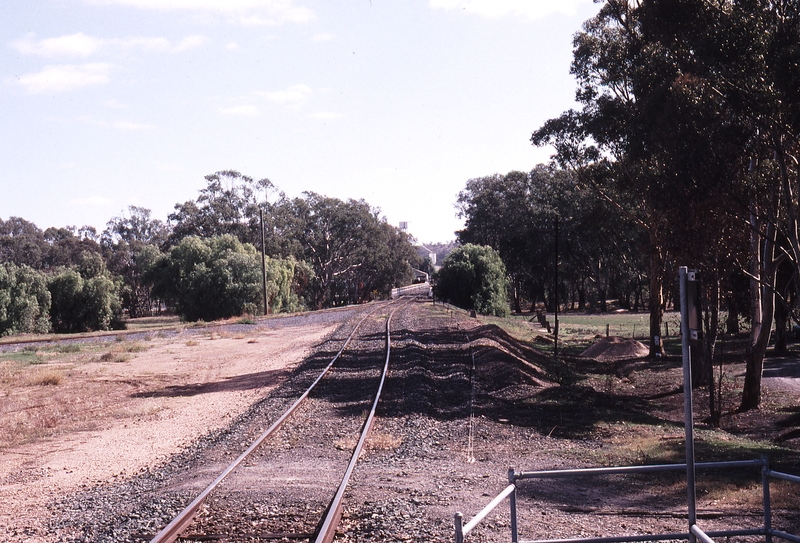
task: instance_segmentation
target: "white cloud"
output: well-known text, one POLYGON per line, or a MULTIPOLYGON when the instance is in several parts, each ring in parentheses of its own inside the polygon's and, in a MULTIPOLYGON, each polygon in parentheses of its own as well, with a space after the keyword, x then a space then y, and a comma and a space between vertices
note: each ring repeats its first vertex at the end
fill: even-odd
POLYGON ((591 4, 593 0, 560 0, 556 1, 550 0, 430 0, 430 6, 434 8, 453 9, 460 9, 470 13, 492 18, 498 18, 510 15, 522 16, 530 20, 540 19, 556 13, 568 15, 574 15, 579 5, 584 4, 591 4))
POLYGON ((148 130, 157 128, 155 125, 124 120, 110 122, 105 120, 95 118, 87 115, 75 117, 78 121, 91 126, 96 126, 106 128, 113 128, 123 130, 148 130))
POLYGON ((260 110, 257 106, 251 105, 242 105, 238 106, 235 106, 224 108, 219 109, 220 112, 227 115, 244 116, 254 117, 260 115, 260 110))
POLYGON ((239 48, 239 46, 237 43, 233 42, 229 42, 229 43, 225 45, 225 47, 227 50, 231 50, 231 51, 239 48))
POLYGON ((340 119, 346 117, 342 114, 333 112, 316 112, 318 113, 309 114, 308 117, 311 118, 323 120, 333 120, 340 119))
POLYGON ((305 23, 315 18, 313 10, 304 6, 296 4, 296 0, 155 0, 86 0, 90 2, 109 5, 123 5, 143 9, 148 9, 162 11, 190 11, 194 12, 203 11, 235 13, 247 12, 251 14, 257 13, 258 15, 247 17, 241 19, 242 24, 258 25, 275 24, 282 22, 305 23), (266 13, 269 18, 261 17, 266 13))
POLYGON ((200 47, 209 41, 205 36, 197 35, 191 35, 193 36, 188 36, 182 39, 180 43, 175 46, 171 49, 174 52, 179 52, 200 47))
POLYGON ((167 39, 162 37, 144 37, 136 36, 124 38, 105 39, 88 36, 81 33, 35 41, 33 33, 11 43, 12 47, 23 54, 47 57, 66 56, 79 56, 86 57, 111 48, 115 48, 125 50, 138 49, 149 52, 163 52, 167 51, 180 52, 201 46, 209 41, 205 36, 197 35, 191 35, 184 38, 175 45, 167 39))
POLYGON ((102 103, 108 107, 115 109, 127 109, 128 105, 119 101, 115 99, 110 99, 105 101, 102 103))
POLYGON ((297 106, 309 99, 313 93, 312 89, 306 85, 302 84, 297 84, 283 91, 267 92, 257 92, 256 94, 272 102, 290 106, 297 106))
POLYGON ((129 121, 117 121, 113 123, 113 127, 124 130, 149 130, 157 127, 154 125, 148 124, 129 121))
POLYGON ((325 42, 333 40, 335 36, 331 34, 327 33, 321 33, 315 35, 311 37, 311 41, 318 42, 325 42))
POLYGON ((244 26, 278 26, 278 21, 274 19, 266 18, 259 15, 249 15, 251 16, 242 17, 239 22, 244 26))
POLYGON ((53 38, 49 38, 37 41, 32 33, 11 43, 12 47, 21 53, 29 55, 33 54, 46 57, 63 56, 75 56, 86 57, 96 52, 102 45, 102 40, 80 33, 53 38))
POLYGON ((16 82, 25 88, 31 93, 38 94, 52 92, 64 92, 74 90, 91 85, 104 84, 109 81, 109 74, 114 65, 106 63, 89 63, 80 65, 48 65, 39 72, 23 74, 17 78, 16 82))
POLYGON ((149 52, 153 51, 158 52, 168 51, 174 47, 168 39, 161 37, 129 37, 127 38, 108 40, 108 44, 116 46, 125 50, 138 49, 149 52))
POLYGON ((107 127, 109 124, 104 121, 98 120, 92 117, 87 115, 83 115, 76 118, 79 122, 93 126, 107 127))
POLYGON ((115 203, 112 199, 105 197, 95 195, 84 198, 74 198, 69 200, 69 204, 73 206, 89 206, 93 207, 109 205, 115 203))

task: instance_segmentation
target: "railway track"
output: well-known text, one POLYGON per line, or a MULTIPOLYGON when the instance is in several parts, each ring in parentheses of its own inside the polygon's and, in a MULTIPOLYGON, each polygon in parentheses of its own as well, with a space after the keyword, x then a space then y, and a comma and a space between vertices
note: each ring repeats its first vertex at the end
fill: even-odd
POLYGON ((403 309, 409 301, 400 300, 377 306, 358 321, 349 336, 312 383, 293 403, 207 486, 202 490, 190 504, 152 539, 151 543, 182 541, 258 541, 285 540, 330 543, 334 539, 341 515, 346 488, 368 436, 388 371, 391 349, 391 321, 396 312, 403 309), (331 425, 315 424, 321 420, 337 420, 337 435, 321 429, 331 425))

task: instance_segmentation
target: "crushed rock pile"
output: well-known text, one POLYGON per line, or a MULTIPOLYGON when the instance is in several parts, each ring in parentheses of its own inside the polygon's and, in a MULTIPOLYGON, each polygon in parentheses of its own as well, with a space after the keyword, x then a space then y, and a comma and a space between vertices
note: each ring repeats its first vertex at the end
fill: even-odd
POLYGON ((580 355, 583 358, 587 358, 602 362, 609 362, 641 358, 648 356, 649 352, 649 348, 639 341, 632 339, 617 337, 601 337, 591 346, 580 355))

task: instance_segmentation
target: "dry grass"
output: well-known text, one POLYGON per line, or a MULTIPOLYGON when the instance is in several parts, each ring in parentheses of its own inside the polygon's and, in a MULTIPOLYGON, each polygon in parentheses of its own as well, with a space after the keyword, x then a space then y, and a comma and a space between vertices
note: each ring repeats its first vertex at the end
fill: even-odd
POLYGON ((347 437, 338 439, 333 442, 334 447, 339 450, 352 450, 356 447, 357 443, 356 439, 352 437, 347 437))
POLYGON ((397 449, 402 443, 402 439, 397 436, 385 433, 378 432, 376 433, 371 433, 368 438, 366 444, 367 449, 373 451, 385 451, 397 449))
MULTIPOLYGON (((371 451, 385 451, 397 449, 402 443, 402 439, 396 436, 390 434, 379 432, 371 432, 368 437, 365 443, 365 449, 371 451)), ((354 437, 346 437, 334 441, 334 447, 340 450, 354 450, 358 442, 354 437)))
POLYGON ((54 369, 43 369, 33 373, 29 378, 29 384, 32 386, 56 386, 60 384, 65 377, 61 371, 54 369))
POLYGON ((146 351, 150 346, 137 342, 133 342, 121 341, 112 346, 110 350, 100 355, 99 360, 106 362, 124 362, 129 361, 132 357, 132 353, 138 353, 146 351))
POLYGON ((129 353, 123 352, 117 352, 112 350, 108 352, 104 353, 100 356, 100 360, 106 362, 119 362, 117 363, 125 362, 131 359, 132 357, 129 353))
POLYGON ((199 343, 195 340, 189 340, 185 342, 185 345, 191 347, 199 345, 197 344, 199 343))

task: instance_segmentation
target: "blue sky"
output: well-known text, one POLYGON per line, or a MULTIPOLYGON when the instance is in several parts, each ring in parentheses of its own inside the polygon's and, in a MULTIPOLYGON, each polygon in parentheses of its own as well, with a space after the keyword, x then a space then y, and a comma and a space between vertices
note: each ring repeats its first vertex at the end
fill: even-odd
POLYGON ((455 216, 455 198, 469 178, 529 168, 547 160, 551 151, 530 146, 530 134, 546 120, 573 106, 575 83, 569 72, 572 36, 599 8, 589 0, 4 0, 0 29, 0 116, 1 219, 19 215, 41 227, 91 224, 101 231, 110 218, 122 215, 130 204, 151 209, 155 218, 165 220, 175 203, 196 198, 207 174, 231 168, 256 178, 267 178, 291 197, 308 190, 340 198, 364 198, 394 224, 407 220, 410 233, 422 242, 450 241, 463 223, 455 216))

